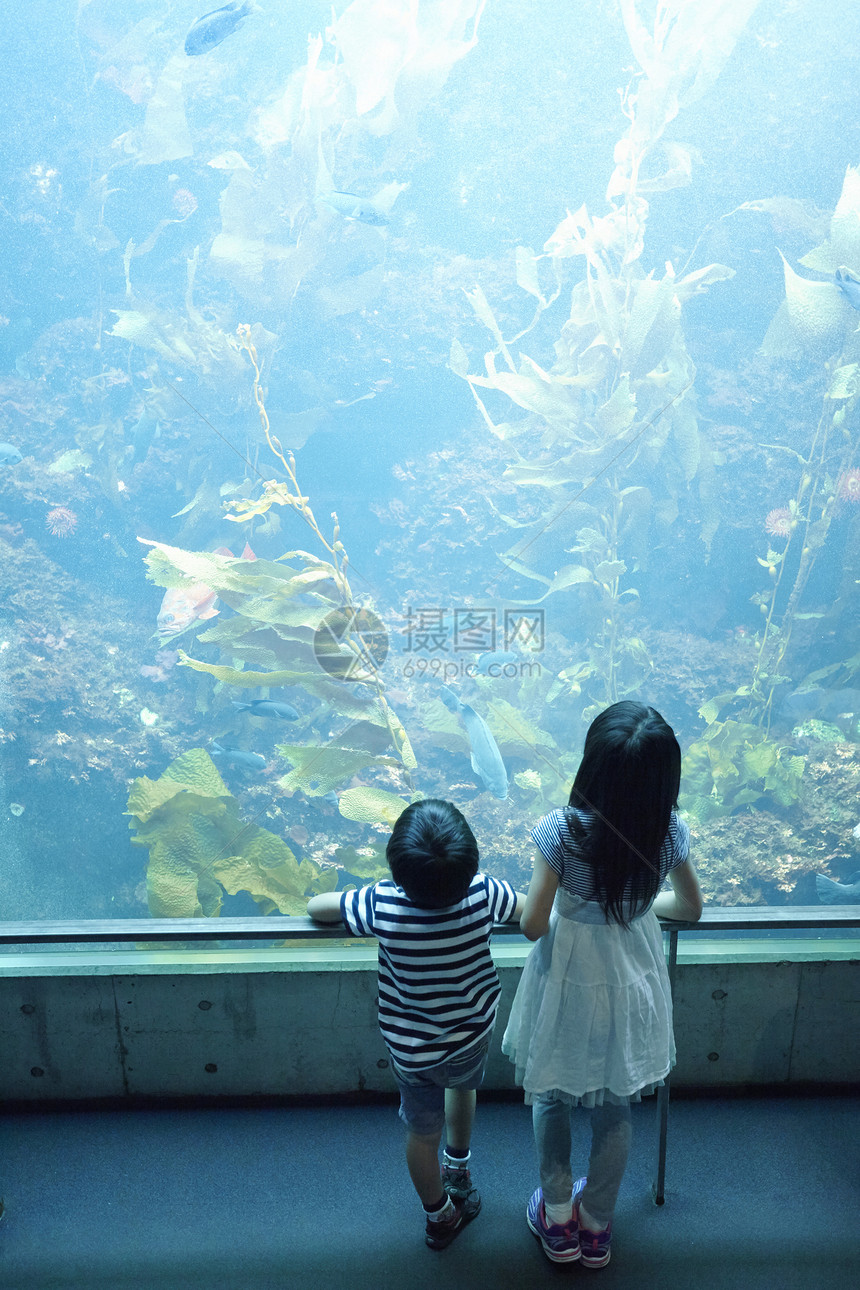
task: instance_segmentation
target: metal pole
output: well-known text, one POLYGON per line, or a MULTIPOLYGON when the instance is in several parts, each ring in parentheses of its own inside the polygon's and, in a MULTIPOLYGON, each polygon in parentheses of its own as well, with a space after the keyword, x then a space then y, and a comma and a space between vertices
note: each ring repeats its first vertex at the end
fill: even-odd
MULTIPOLYGON (((668 1073, 664 1082, 658 1089, 658 1151, 656 1180, 652 1186, 655 1203, 662 1206, 665 1202, 665 1178, 670 1082, 670 1077, 668 1073)), ((667 928, 669 937, 668 974, 671 994, 674 1000, 674 989, 677 959, 677 947, 678 927, 667 928)))

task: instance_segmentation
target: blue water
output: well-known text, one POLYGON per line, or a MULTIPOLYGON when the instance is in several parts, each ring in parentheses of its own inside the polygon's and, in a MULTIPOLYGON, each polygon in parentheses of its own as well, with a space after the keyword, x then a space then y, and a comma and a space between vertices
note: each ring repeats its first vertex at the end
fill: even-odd
MULTIPOLYGON (((778 352, 764 340, 786 294, 781 254, 800 279, 833 285, 833 270, 801 263, 832 234, 831 212, 858 210, 845 170, 860 164, 856 77, 860 16, 851 0, 740 3, 725 65, 697 96, 677 54, 647 81, 611 0, 420 0, 415 28, 407 0, 266 4, 207 54, 188 59, 182 43, 205 7, 188 0, 48 0, 4 15, 5 68, 0 91, 0 439, 21 450, 21 463, 0 466, 0 918, 140 916, 163 909, 164 871, 145 846, 130 844, 128 794, 142 777, 156 781, 179 755, 218 743, 266 757, 264 773, 216 759, 229 815, 286 839, 297 878, 279 906, 292 913, 321 881, 363 881, 382 860, 388 818, 352 819, 337 801, 350 789, 450 797, 471 819, 487 866, 523 887, 530 869, 528 830, 542 812, 565 802, 590 716, 617 697, 654 703, 676 728, 686 756, 682 796, 707 897, 722 903, 816 903, 816 872, 845 883, 860 866, 856 786, 860 735, 857 560, 860 534, 856 312, 830 298, 833 326, 778 352), (377 681, 416 751, 411 769, 384 720, 356 729, 377 690, 338 678, 324 691, 309 629, 295 648, 260 635, 253 648, 198 638, 249 611, 241 580, 176 639, 155 633, 166 585, 148 580, 141 538, 193 553, 249 547, 261 562, 323 558, 337 512, 351 596, 332 582, 290 604, 361 607, 378 615, 388 648, 377 681), (629 316, 648 276, 663 281, 668 261, 676 278, 718 264, 729 270, 678 303, 680 330, 638 370, 629 316), (641 221, 641 246, 539 258, 534 268, 548 308, 516 281, 517 247, 540 253, 570 212, 641 221), (288 475, 262 435, 250 362, 237 343, 238 325, 251 323, 263 366, 260 394, 320 529, 285 504, 238 525, 224 509, 288 475), (565 426, 521 406, 506 388, 474 387, 497 431, 492 433, 462 375, 509 371, 506 354, 467 295, 479 286, 521 373, 541 369, 572 410, 565 426), (230 701, 267 693, 179 665, 178 649, 206 665, 295 673, 271 692, 300 711, 296 725, 239 714, 230 701), (443 680, 490 725, 507 768, 507 797, 487 791, 461 722, 438 700, 443 680), (333 781, 298 784, 286 745, 352 748, 368 752, 333 781), (643 147, 640 178, 607 199, 615 148, 634 135, 643 147), (661 78, 682 100, 665 127, 630 122, 661 78), (319 198, 334 190, 379 203, 380 221, 348 220, 319 198), (634 415, 597 432, 603 404, 630 377, 634 415), (474 675, 480 654, 513 650, 518 662, 494 676, 474 675), (524 463, 561 471, 554 487, 525 482, 524 463), (134 442, 142 410, 160 427, 150 441, 134 442), (625 322, 607 340, 606 291, 625 322), (550 591, 558 572, 574 565, 590 573, 550 591), (689 182, 661 179, 679 163, 689 182), (537 635, 513 638, 522 619, 537 635)), ((218 863, 234 852, 228 831, 190 851, 176 912, 240 912, 268 911, 261 870, 232 892, 218 863)), ((695 49, 697 4, 679 14, 695 49)), ((656 5, 636 6, 650 32, 656 5)))

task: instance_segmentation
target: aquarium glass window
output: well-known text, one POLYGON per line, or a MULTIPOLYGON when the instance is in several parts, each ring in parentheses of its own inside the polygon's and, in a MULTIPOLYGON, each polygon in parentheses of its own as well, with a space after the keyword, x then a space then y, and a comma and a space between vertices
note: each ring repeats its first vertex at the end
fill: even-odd
POLYGON ((856 103, 860 13, 847 0, 293 0, 283 4, 236 0, 212 11, 195 0, 47 0, 6 8, 0 135, 0 839, 0 920, 303 914, 309 895, 373 882, 387 874, 386 842, 397 815, 417 796, 453 800, 471 822, 486 870, 526 887, 536 821, 567 802, 590 720, 607 705, 631 698, 660 710, 684 751, 680 801, 706 900, 724 905, 852 903, 860 899, 860 124, 856 103))

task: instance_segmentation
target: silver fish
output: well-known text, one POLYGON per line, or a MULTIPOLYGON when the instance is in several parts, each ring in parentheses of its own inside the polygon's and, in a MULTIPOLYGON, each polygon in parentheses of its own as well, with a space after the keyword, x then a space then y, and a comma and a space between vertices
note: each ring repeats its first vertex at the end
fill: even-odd
POLYGON ((500 751, 493 735, 484 721, 469 704, 462 702, 455 693, 442 685, 440 697, 447 708, 461 717, 470 741, 472 768, 481 779, 488 790, 498 799, 505 800, 508 794, 508 777, 500 751))
POLYGON ((860 277, 845 266, 841 266, 836 272, 835 277, 836 283, 849 303, 855 310, 860 311, 860 277))
POLYGON ((346 220, 362 222, 369 225, 380 226, 388 224, 388 217, 368 199, 349 193, 334 191, 319 197, 319 200, 346 220))
POLYGON ((247 16, 259 7, 251 0, 232 0, 229 4, 203 15, 192 26, 187 35, 184 48, 187 55, 198 56, 208 52, 237 30, 247 16))
POLYGON ((0 465, 15 465, 22 461, 22 455, 16 446, 5 442, 0 444, 0 465))

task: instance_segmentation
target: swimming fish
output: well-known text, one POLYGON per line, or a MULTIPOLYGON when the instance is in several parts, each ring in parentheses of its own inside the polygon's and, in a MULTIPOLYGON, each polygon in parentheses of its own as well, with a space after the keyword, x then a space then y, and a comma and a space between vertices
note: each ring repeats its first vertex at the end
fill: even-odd
POLYGON ((463 703, 454 692, 446 686, 442 686, 440 696, 444 704, 452 712, 460 715, 470 740, 472 769, 478 774, 487 789, 500 800, 506 800, 508 793, 508 779, 505 766, 495 739, 484 721, 469 704, 463 703))
POLYGON ((840 883, 822 874, 816 874, 815 879, 818 898, 821 903, 832 904, 851 904, 860 903, 860 870, 848 877, 847 883, 840 883))
POLYGON ((388 218, 372 201, 350 193, 334 191, 320 196, 319 200, 346 220, 362 222, 369 225, 380 226, 389 224, 388 218))
POLYGON ((284 702, 268 699, 256 699, 246 702, 233 700, 233 706, 242 711, 248 711, 252 716, 271 717, 294 721, 298 719, 299 714, 295 708, 284 702))
POLYGON ((250 0, 232 0, 229 4, 203 15, 192 26, 187 35, 184 48, 187 55, 198 56, 208 52, 219 44, 237 29, 248 15, 259 7, 250 0))
POLYGON ((477 660, 475 666, 477 672, 481 675, 495 677, 500 676, 505 665, 517 662, 518 656, 513 651, 496 650, 482 654, 477 660))
POLYGON ((161 429, 159 421, 151 416, 144 408, 131 431, 131 438, 133 446, 132 465, 136 464, 145 460, 154 438, 159 434, 161 429))
POLYGON ((265 757, 250 751, 227 745, 223 746, 213 740, 210 755, 214 757, 220 757, 230 764, 249 770, 261 771, 265 769, 267 763, 265 757))
POLYGON ((860 277, 845 266, 841 266, 836 272, 835 277, 836 283, 849 303, 855 310, 860 311, 860 277))
POLYGON ((186 587, 168 589, 165 593, 157 618, 157 630, 160 640, 165 641, 186 630, 199 620, 205 620, 217 615, 219 611, 215 606, 218 594, 204 583, 194 583, 186 587))
POLYGON ((0 443, 0 465, 15 465, 22 461, 22 455, 18 449, 13 445, 8 443, 0 443))

